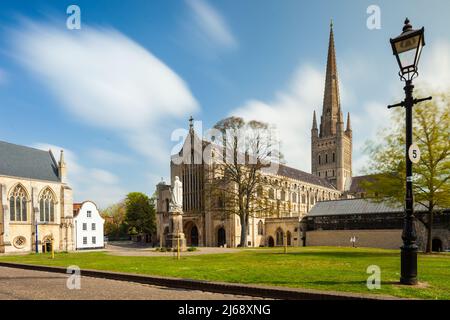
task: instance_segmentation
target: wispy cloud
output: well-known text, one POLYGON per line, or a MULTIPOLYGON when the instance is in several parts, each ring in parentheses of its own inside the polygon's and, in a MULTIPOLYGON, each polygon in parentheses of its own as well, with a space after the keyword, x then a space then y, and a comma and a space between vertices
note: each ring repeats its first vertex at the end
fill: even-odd
POLYGON ((418 86, 423 85, 427 89, 439 91, 450 90, 450 41, 441 39, 434 42, 430 48, 424 47, 421 57, 419 68, 419 76, 417 79, 418 86))
POLYGON ((98 163, 123 164, 128 164, 133 162, 133 159, 124 155, 106 150, 97 148, 90 148, 87 153, 89 157, 93 160, 98 163))
POLYGON ((254 119, 276 125, 281 143, 281 150, 288 165, 309 172, 310 170, 310 132, 312 121, 312 114, 315 107, 317 112, 321 112, 319 110, 323 96, 324 75, 311 65, 306 65, 299 68, 290 81, 286 89, 277 93, 272 101, 266 102, 255 100, 248 101, 241 106, 229 114, 241 116, 247 119, 254 119))
POLYGON ((237 46, 237 41, 223 16, 214 8, 204 0, 185 0, 190 10, 190 23, 186 25, 191 26, 191 31, 203 45, 209 45, 213 44, 219 47, 231 49, 237 46))
MULTIPOLYGON (((40 81, 44 83, 53 95, 60 101, 60 105, 84 123, 116 132, 133 148, 142 154, 152 156, 158 150, 143 150, 142 144, 137 149, 133 139, 158 134, 158 123, 165 119, 182 117, 197 110, 198 104, 189 89, 188 85, 171 69, 146 49, 116 30, 95 28, 83 25, 83 30, 79 32, 70 31, 48 25, 36 24, 29 22, 22 28, 12 33, 15 56, 25 67, 39 77, 40 81)), ((150 149, 150 145, 146 143, 145 148, 150 149)))
MULTIPOLYGON (((158 176, 158 170, 167 167, 167 160, 170 156, 170 143, 167 134, 167 123, 189 115, 199 110, 199 105, 186 82, 161 60, 136 42, 114 29, 93 27, 84 24, 81 31, 70 31, 54 25, 26 21, 9 33, 12 56, 19 61, 21 65, 35 76, 38 80, 58 101, 57 105, 70 114, 83 126, 88 125, 111 133, 121 140, 148 164, 148 170, 158 176)), ((102 186, 108 176, 97 171, 88 173, 97 177, 88 184, 80 188, 85 196, 113 199, 116 193, 116 201, 123 196, 112 189, 109 194, 102 186)), ((98 160, 108 158, 114 161, 127 161, 122 157, 116 157, 106 151, 97 150, 92 156, 98 160)))
POLYGON ((103 208, 125 197, 127 191, 123 187, 119 178, 111 172, 98 168, 89 168, 81 165, 77 156, 74 152, 69 149, 45 143, 36 143, 33 147, 43 150, 51 150, 55 157, 59 158, 60 150, 64 150, 64 154, 68 175, 68 183, 73 189, 75 201, 80 201, 91 200, 95 202, 101 207, 103 208))

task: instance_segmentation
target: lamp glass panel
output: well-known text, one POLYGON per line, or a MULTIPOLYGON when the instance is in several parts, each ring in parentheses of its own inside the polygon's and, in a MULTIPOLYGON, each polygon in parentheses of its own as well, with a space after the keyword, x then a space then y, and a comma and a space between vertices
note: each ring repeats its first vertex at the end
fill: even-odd
POLYGON ((401 65, 402 69, 406 68, 407 67, 414 66, 415 55, 416 51, 415 50, 411 50, 399 54, 399 58, 401 65))

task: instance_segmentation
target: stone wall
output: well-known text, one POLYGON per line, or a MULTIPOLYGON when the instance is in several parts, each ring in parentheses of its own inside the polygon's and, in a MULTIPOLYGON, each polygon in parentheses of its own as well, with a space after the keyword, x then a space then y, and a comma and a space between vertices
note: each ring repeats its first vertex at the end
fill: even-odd
POLYGON ((399 249, 402 244, 401 234, 401 230, 318 230, 314 231, 306 231, 306 246, 336 246, 351 247, 353 243, 349 242, 351 237, 356 237, 356 246, 361 247, 369 247, 391 249, 399 249))
MULTIPOLYGON (((322 230, 306 231, 306 246, 339 246, 348 247, 352 246, 350 238, 354 236, 356 237, 356 247, 368 247, 390 249, 399 249, 402 244, 401 233, 402 235, 402 230, 398 229, 390 229, 388 230, 322 230)), ((443 229, 435 229, 432 234, 433 238, 441 239, 443 250, 448 250, 449 248, 450 231, 443 229)), ((426 244, 426 233, 424 228, 418 225, 417 230, 417 245, 419 246, 419 250, 424 251, 426 244)))
MULTIPOLYGON (((269 246, 269 239, 272 238, 275 246, 278 244, 276 244, 277 234, 277 230, 282 230, 284 237, 289 230, 291 237, 291 246, 302 246, 301 236, 300 235, 299 228, 300 226, 298 218, 269 218, 265 220, 265 228, 264 232, 265 240, 265 246, 269 246)), ((285 237, 283 241, 287 241, 285 237)))

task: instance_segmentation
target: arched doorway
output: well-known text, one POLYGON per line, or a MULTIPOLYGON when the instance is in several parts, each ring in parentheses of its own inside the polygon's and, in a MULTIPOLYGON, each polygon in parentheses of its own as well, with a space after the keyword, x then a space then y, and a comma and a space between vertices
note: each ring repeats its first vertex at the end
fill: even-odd
POLYGON ((274 247, 274 238, 271 236, 269 236, 268 241, 268 246, 270 247, 274 247))
POLYGON ((42 242, 42 251, 43 253, 47 253, 52 251, 52 238, 49 236, 48 236, 44 238, 42 242))
POLYGON ((286 235, 287 246, 291 246, 291 233, 292 232, 288 231, 287 230, 286 235))
POLYGON ((283 246, 284 242, 283 240, 284 236, 283 230, 280 228, 278 228, 276 232, 276 245, 279 246, 283 246))
POLYGON ((432 251, 435 252, 442 252, 443 250, 442 245, 442 241, 440 239, 436 238, 435 237, 432 241, 432 251))
POLYGON ((160 245, 164 245, 164 246, 168 244, 168 236, 169 232, 169 228, 168 226, 164 228, 163 237, 163 239, 164 243, 160 245))
POLYGON ((217 232, 217 239, 218 239, 217 243, 219 247, 224 246, 226 243, 226 233, 224 227, 220 227, 217 232))
POLYGON ((198 228, 194 225, 191 229, 190 234, 190 245, 193 246, 198 246, 199 242, 198 228))

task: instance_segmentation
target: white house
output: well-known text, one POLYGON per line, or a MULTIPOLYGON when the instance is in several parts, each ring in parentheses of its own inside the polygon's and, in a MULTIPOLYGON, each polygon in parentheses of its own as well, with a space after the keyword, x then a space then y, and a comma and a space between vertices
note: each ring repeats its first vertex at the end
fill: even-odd
POLYGON ((96 204, 90 201, 85 201, 85 202, 73 205, 74 210, 75 238, 75 247, 77 250, 84 249, 104 248, 104 219, 100 215, 96 204))

